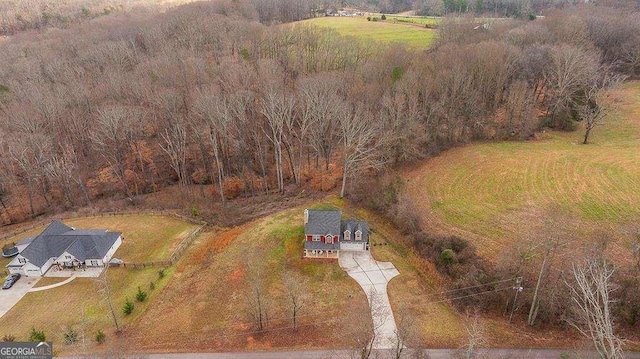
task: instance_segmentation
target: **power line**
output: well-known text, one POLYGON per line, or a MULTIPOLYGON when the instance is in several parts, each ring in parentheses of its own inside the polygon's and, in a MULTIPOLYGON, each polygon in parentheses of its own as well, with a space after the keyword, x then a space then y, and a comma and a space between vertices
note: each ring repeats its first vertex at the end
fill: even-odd
MULTIPOLYGON (((512 290, 514 287, 504 287, 485 291, 451 298, 449 298, 425 302, 406 307, 404 308, 416 308, 424 306, 443 303, 445 302, 458 300, 475 296, 479 296, 506 290, 512 290)), ((257 330, 246 332, 213 336, 213 338, 221 338, 259 334, 272 331, 277 331, 289 329, 293 329, 293 326, 285 326, 276 328, 261 330, 257 330)), ((151 338, 154 339, 161 338, 170 336, 175 337, 177 333, 168 333, 160 335, 147 335, 127 336, 127 339, 151 338)), ((338 319, 334 318, 333 319, 324 321, 313 321, 296 325, 296 327, 308 326, 327 323, 336 321, 338 319)), ((194 333, 206 333, 216 330, 214 329, 198 329, 200 330, 182 331, 178 334, 186 335, 194 333)), ((304 317, 317 316, 318 312, 314 314, 308 314, 304 316, 296 316, 297 318, 304 317)), ((331 312, 324 311, 320 314, 338 314, 335 311, 331 312)), ((184 343, 184 341, 175 341, 175 343, 184 343)), ((190 339, 201 341, 201 339, 195 338, 190 339)), ((291 319, 291 316, 290 316, 282 319, 291 319)), ((231 320, 221 322, 223 323, 231 321, 231 320)), ((166 344, 168 342, 162 341, 166 344)))

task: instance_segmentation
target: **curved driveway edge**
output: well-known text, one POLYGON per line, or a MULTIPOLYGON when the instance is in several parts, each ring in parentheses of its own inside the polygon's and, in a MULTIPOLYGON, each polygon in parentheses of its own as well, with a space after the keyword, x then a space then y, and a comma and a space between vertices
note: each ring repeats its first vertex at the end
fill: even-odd
POLYGON ((396 329, 395 321, 387 292, 387 284, 391 279, 400 273, 391 262, 379 262, 373 259, 370 251, 339 251, 339 265, 353 278, 354 278, 363 289, 371 307, 373 295, 375 302, 372 316, 375 333, 375 337, 373 345, 373 349, 388 349, 393 348, 396 329))
POLYGON ((29 292, 32 288, 40 279, 40 277, 29 277, 23 276, 9 289, 0 291, 0 317, 4 316, 20 299, 29 292))
POLYGON ((29 292, 36 292, 54 288, 64 285, 70 282, 76 278, 76 276, 72 275, 72 276, 61 282, 41 287, 33 288, 30 289, 29 292))

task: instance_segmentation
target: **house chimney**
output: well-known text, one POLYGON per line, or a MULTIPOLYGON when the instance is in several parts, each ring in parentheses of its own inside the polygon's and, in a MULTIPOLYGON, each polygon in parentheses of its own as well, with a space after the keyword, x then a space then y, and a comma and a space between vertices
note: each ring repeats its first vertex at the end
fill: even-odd
POLYGON ((304 224, 306 225, 308 223, 309 217, 309 211, 310 210, 306 209, 304 211, 304 224))

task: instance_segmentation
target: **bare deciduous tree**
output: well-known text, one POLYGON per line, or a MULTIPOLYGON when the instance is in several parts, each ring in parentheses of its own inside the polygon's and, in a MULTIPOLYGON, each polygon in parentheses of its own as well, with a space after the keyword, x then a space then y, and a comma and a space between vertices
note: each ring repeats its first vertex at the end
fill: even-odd
POLYGON ((279 193, 284 193, 284 181, 282 161, 283 161, 282 153, 285 125, 292 121, 295 104, 294 98, 283 92, 273 90, 269 90, 265 95, 262 101, 261 112, 265 117, 267 126, 264 133, 273 145, 278 187, 279 193))
POLYGON ((259 268, 257 264, 251 263, 246 266, 246 277, 248 288, 245 304, 247 312, 254 323, 257 330, 261 331, 268 328, 269 318, 269 297, 265 287, 265 277, 263 269, 259 268))
POLYGON ((180 186, 185 186, 189 184, 186 164, 187 166, 187 128, 182 122, 178 121, 173 124, 170 128, 165 130, 161 135, 163 141, 160 145, 161 149, 166 153, 170 160, 170 165, 178 177, 180 186))
POLYGON ((108 277, 108 271, 109 267, 108 262, 105 266, 105 269, 101 276, 95 279, 101 287, 100 290, 104 293, 104 297, 107 302, 108 307, 115 326, 116 332, 120 332, 120 327, 118 321, 117 315, 112 303, 111 296, 110 287, 108 277))
POLYGON ((380 152, 383 142, 383 138, 382 129, 379 122, 375 121, 373 115, 364 111, 359 105, 348 112, 341 115, 339 121, 342 136, 344 156, 342 185, 340 193, 341 198, 345 196, 347 177, 361 169, 369 167, 378 168, 384 163, 380 156, 380 152))
POLYGON ((307 298, 306 294, 308 289, 306 283, 302 277, 293 272, 283 272, 282 279, 286 292, 290 306, 292 322, 295 331, 297 324, 297 317, 300 311, 304 306, 307 298))
POLYGON ((92 141, 105 160, 110 166, 113 172, 120 182, 127 197, 132 201, 133 195, 126 180, 126 157, 131 144, 133 141, 137 127, 136 123, 140 122, 140 113, 132 108, 121 106, 114 106, 99 110, 96 126, 90 136, 92 141))
POLYGON ((616 359, 623 358, 622 341, 614 332, 614 320, 612 314, 612 303, 611 294, 614 288, 611 279, 615 270, 605 259, 585 260, 581 265, 574 265, 572 271, 574 282, 565 282, 569 289, 574 306, 573 317, 567 321, 583 335, 591 340, 601 358, 606 359, 616 359))
POLYGON ((467 311, 466 316, 466 320, 464 323, 465 330, 467 334, 467 341, 464 347, 460 349, 458 353, 459 357, 466 359, 471 359, 476 358, 481 355, 480 351, 487 344, 485 334, 485 328, 483 324, 478 321, 479 316, 477 312, 472 316, 467 311))

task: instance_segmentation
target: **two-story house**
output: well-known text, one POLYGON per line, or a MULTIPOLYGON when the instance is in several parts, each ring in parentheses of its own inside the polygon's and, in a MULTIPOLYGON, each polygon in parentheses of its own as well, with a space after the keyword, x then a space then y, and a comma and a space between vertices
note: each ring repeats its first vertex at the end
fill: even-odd
POLYGON ((341 211, 335 210, 315 210, 305 209, 304 214, 305 233, 304 252, 304 257, 315 258, 338 258, 340 250, 351 251, 361 251, 369 249, 369 231, 367 222, 363 221, 345 220, 343 222, 341 211))

